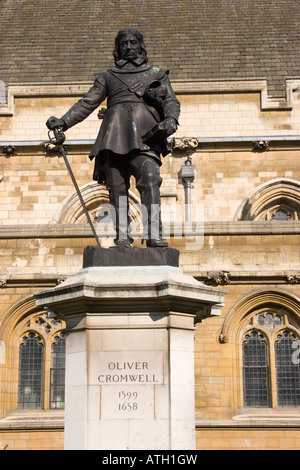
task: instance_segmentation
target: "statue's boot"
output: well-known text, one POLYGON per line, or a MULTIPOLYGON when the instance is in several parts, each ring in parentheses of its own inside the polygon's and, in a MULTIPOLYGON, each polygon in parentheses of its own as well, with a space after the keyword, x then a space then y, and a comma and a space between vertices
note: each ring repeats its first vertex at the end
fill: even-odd
POLYGON ((148 159, 143 163, 139 180, 137 182, 136 186, 141 195, 141 201, 143 206, 146 210, 146 214, 143 214, 144 232, 143 238, 146 240, 147 247, 167 247, 168 245, 162 238, 161 206, 160 197, 160 187, 163 179, 160 177, 159 168, 157 164, 152 159, 148 159))
POLYGON ((113 185, 109 186, 107 185, 109 191, 110 201, 111 204, 114 208, 113 221, 114 227, 116 231, 116 237, 114 240, 114 244, 117 246, 121 246, 130 247, 134 240, 130 236, 129 231, 130 223, 129 214, 128 191, 128 187, 124 181, 121 180, 113 185))

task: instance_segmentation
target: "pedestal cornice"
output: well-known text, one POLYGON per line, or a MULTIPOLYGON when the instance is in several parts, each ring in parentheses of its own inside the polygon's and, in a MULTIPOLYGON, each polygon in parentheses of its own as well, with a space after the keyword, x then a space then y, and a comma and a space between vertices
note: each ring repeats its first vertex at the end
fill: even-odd
POLYGON ((81 269, 76 275, 69 278, 55 288, 33 294, 37 305, 47 307, 53 311, 56 315, 61 316, 80 314, 88 312, 91 314, 148 312, 177 312, 195 315, 196 322, 212 315, 219 315, 223 305, 223 301, 226 291, 218 288, 207 286, 188 275, 183 274, 180 268, 165 266, 151 266, 145 267, 134 266, 130 267, 92 267, 81 269))

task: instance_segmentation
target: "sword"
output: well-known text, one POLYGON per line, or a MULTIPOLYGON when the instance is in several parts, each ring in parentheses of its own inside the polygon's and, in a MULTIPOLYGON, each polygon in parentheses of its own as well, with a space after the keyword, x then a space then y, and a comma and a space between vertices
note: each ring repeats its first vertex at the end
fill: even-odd
POLYGON ((79 198, 85 214, 87 218, 89 224, 97 243, 98 247, 102 248, 101 247, 99 239, 94 226, 91 219, 85 204, 79 188, 68 160, 66 154, 63 144, 66 138, 61 127, 52 129, 54 136, 51 137, 51 130, 49 130, 48 134, 50 142, 51 143, 58 146, 61 154, 62 155, 71 178, 77 194, 79 198))

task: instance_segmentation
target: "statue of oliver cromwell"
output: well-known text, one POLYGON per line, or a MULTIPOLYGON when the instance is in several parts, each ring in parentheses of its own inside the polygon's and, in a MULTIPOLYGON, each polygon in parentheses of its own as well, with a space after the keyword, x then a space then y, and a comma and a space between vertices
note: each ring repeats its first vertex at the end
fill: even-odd
POLYGON ((120 201, 126 198, 128 211, 128 194, 131 174, 135 177, 137 188, 141 196, 141 202, 147 210, 147 220, 144 220, 144 236, 148 247, 164 247, 168 244, 162 240, 162 233, 160 211, 160 187, 162 180, 160 176, 161 157, 167 155, 170 150, 166 139, 177 130, 180 105, 172 89, 168 75, 168 70, 158 68, 149 64, 142 34, 136 30, 126 29, 116 34, 114 54, 115 66, 97 74, 93 85, 86 95, 71 107, 61 118, 51 117, 46 123, 49 129, 61 128, 66 130, 82 121, 91 113, 107 98, 107 106, 98 135, 89 157, 95 160, 93 179, 108 187, 110 202, 115 209, 116 218, 115 222, 116 234, 115 244, 129 246, 133 241, 130 236, 128 218, 121 223, 121 213, 120 201))

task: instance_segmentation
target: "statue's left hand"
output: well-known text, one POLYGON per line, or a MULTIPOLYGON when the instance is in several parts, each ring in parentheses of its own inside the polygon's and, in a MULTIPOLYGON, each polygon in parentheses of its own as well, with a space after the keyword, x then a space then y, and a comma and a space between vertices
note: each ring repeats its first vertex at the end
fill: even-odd
POLYGON ((177 122, 175 118, 169 117, 162 121, 161 124, 163 125, 166 136, 167 137, 171 135, 176 132, 177 128, 177 122))

